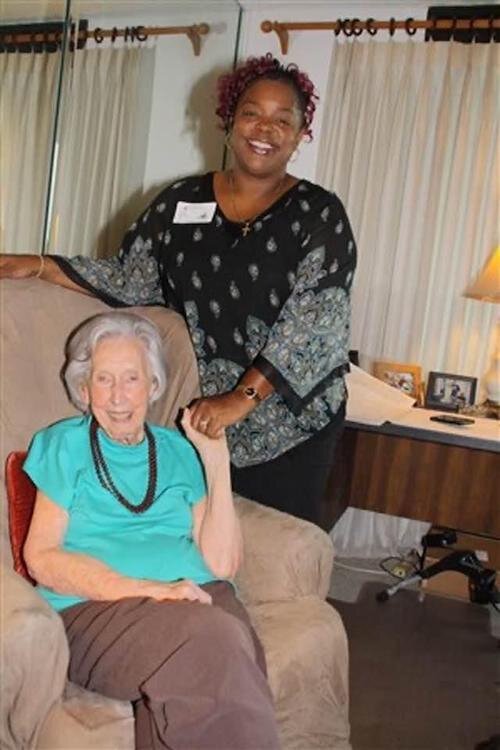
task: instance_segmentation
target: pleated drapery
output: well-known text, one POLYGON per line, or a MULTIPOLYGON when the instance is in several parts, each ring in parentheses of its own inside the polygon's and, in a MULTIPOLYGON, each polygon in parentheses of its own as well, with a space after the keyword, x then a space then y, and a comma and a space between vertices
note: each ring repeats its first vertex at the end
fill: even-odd
MULTIPOLYGON (((499 115, 498 44, 353 41, 335 44, 327 91, 323 92, 324 116, 320 140, 317 180, 326 187, 337 192, 346 205, 358 243, 358 266, 353 293, 352 349, 359 349, 361 362, 368 370, 375 359, 421 364, 425 378, 429 371, 441 371, 478 377, 480 401, 485 395, 480 382, 489 365, 495 345, 495 318, 499 310, 492 304, 465 299, 462 295, 498 243, 499 170, 498 145, 499 115)), ((428 525, 419 522, 348 508, 331 533, 339 556, 374 558, 416 547, 428 525)))
POLYGON ((77 51, 72 58, 72 64, 64 83, 60 146, 55 184, 51 231, 48 251, 70 256, 81 255, 100 258, 117 251, 122 236, 135 216, 135 210, 128 203, 135 192, 141 190, 149 126, 149 112, 144 112, 144 92, 151 89, 153 48, 124 46, 120 48, 96 48, 77 51))
POLYGON ((38 253, 41 249, 44 217, 46 204, 51 146, 52 141, 60 55, 51 53, 25 54, 18 53, 0 53, 0 252, 38 253))
POLYGON ((0 247, 3 252, 40 253, 44 242, 43 231, 46 208, 49 216, 47 252, 70 256, 81 254, 94 257, 116 253, 122 235, 137 213, 137 207, 131 199, 141 193, 148 140, 152 82, 154 71, 154 47, 121 45, 113 48, 86 48, 67 55, 60 96, 60 115, 55 142, 52 185, 48 185, 54 131, 60 56, 54 53, 0 53, 0 247))
POLYGON ((465 299, 460 295, 479 271, 498 242, 499 168, 498 150, 499 102, 498 74, 499 50, 496 44, 355 41, 334 46, 328 90, 323 95, 325 110, 319 150, 318 182, 338 193, 345 203, 358 240, 359 262, 353 296, 353 325, 352 348, 359 349, 364 365, 377 358, 421 364, 425 373, 431 370, 481 377, 487 369, 494 345, 495 305, 465 299))

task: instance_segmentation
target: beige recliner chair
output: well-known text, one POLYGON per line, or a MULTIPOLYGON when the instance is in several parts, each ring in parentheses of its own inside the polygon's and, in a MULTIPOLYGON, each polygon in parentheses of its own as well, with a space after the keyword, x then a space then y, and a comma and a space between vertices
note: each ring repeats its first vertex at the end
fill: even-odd
MULTIPOLYGON (((269 673, 284 750, 349 750, 347 640, 340 617, 326 601, 334 552, 328 535, 315 526, 240 497, 236 502, 242 521, 246 559, 238 579, 239 590, 265 648, 269 673)), ((5 491, 2 481, 1 660, 3 666, 0 735, 2 750, 119 750, 134 748, 132 705, 95 694, 67 682, 68 647, 61 619, 25 580, 13 571, 9 551, 5 491)), ((59 376, 63 360, 63 344, 70 331, 84 319, 107 308, 102 302, 37 280, 5 281, 0 283, 2 379, 1 428, 1 465, 10 451, 25 449, 35 429, 75 413, 65 395, 59 376)), ((184 322, 177 314, 162 308, 137 308, 138 312, 152 318, 161 329, 169 371, 169 388, 150 417, 156 422, 172 425, 179 408, 189 402, 198 392, 196 364, 184 322)))

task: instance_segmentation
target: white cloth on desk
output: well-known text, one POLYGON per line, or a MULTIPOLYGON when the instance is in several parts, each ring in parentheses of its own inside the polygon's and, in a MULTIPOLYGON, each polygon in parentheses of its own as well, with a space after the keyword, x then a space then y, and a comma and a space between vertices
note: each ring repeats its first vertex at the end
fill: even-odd
POLYGON ((411 411, 416 400, 395 388, 372 376, 360 368, 351 364, 351 370, 346 377, 348 396, 346 418, 351 421, 374 425, 380 425, 387 421, 391 421, 404 415, 411 411))

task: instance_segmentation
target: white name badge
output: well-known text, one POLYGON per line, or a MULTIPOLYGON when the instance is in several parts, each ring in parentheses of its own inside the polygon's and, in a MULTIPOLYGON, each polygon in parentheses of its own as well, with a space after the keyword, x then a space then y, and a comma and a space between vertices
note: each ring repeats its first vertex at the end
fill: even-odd
POLYGON ((209 223, 212 221, 216 208, 216 202, 208 202, 190 203, 182 201, 178 201, 173 219, 173 223, 185 224, 198 223, 209 223))

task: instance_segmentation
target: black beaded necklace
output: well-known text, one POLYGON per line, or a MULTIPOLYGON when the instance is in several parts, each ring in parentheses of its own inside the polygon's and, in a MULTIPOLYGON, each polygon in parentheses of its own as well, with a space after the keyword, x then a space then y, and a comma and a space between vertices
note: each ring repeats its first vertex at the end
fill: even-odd
POLYGON ((143 425, 148 444, 148 484, 144 498, 140 504, 136 505, 129 502, 119 491, 116 487, 113 481, 108 467, 105 460, 100 446, 97 432, 99 425, 93 416, 89 427, 91 449, 94 466, 100 483, 104 489, 111 493, 119 502, 131 512, 137 514, 143 513, 153 504, 156 492, 157 476, 157 455, 155 439, 150 429, 147 424, 143 425))

